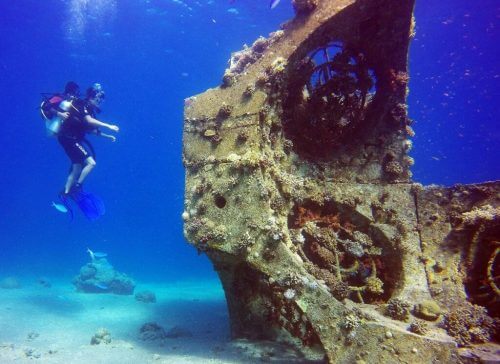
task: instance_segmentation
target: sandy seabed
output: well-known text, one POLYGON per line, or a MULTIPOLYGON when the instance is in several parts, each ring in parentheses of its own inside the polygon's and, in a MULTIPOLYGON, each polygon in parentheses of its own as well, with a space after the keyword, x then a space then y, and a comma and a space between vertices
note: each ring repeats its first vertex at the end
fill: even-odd
MULTIPOLYGON (((33 280, 33 285, 26 284, 17 289, 0 289, 0 363, 98 363, 240 363, 261 362, 263 352, 250 343, 230 341, 227 310, 223 292, 218 281, 196 282, 181 282, 166 284, 139 284, 135 291, 151 290, 156 294, 157 303, 145 303, 135 300, 134 296, 123 296, 108 294, 86 294, 77 292, 68 281, 52 282, 52 287, 42 287, 33 280), (140 327, 147 322, 155 322, 167 330, 176 326, 191 332, 191 336, 152 341, 142 341, 139 334, 140 327), (112 340, 109 344, 90 345, 91 338, 99 328, 105 328, 110 332, 112 340)), ((274 356, 275 347, 269 351, 274 356)))

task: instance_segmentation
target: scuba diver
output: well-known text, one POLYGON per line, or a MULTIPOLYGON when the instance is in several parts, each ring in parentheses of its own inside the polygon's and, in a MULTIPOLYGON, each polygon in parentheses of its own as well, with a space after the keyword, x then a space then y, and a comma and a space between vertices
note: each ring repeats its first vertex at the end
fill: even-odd
POLYGON ((85 138, 86 133, 90 133, 107 138, 114 142, 116 140, 115 136, 103 133, 99 128, 102 127, 117 132, 119 131, 119 127, 113 124, 109 124, 96 119, 96 114, 100 111, 100 107, 105 95, 100 83, 96 83, 88 89, 84 100, 78 99, 74 99, 71 103, 71 107, 66 118, 60 127, 57 138, 60 144, 71 161, 72 165, 64 189, 60 194, 60 198, 66 208, 71 211, 67 201, 68 196, 72 198, 89 219, 95 219, 104 213, 104 207, 101 200, 94 195, 83 191, 82 186, 83 182, 96 165, 95 156, 92 145, 85 138))

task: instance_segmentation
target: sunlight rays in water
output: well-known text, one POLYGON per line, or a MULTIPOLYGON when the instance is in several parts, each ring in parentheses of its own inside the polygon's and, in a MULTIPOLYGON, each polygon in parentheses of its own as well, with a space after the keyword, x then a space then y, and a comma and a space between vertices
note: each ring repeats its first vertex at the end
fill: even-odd
POLYGON ((105 26, 109 25, 111 20, 112 22, 116 16, 117 0, 71 0, 67 2, 67 20, 63 25, 67 40, 71 42, 78 43, 85 42, 90 32, 100 31, 104 31, 105 26))

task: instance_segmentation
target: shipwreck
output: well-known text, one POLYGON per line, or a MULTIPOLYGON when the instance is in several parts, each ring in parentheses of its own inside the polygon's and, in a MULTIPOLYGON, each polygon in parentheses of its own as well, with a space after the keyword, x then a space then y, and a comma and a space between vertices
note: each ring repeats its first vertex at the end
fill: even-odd
POLYGON ((475 362, 495 358, 500 296, 500 266, 499 181, 449 187, 424 186, 411 180, 412 121, 408 116, 406 98, 408 91, 408 50, 414 31, 413 0, 292 0, 297 15, 277 31, 232 54, 220 86, 185 100, 183 161, 186 168, 184 230, 187 241, 210 258, 222 282, 227 301, 233 338, 278 340, 292 343, 306 352, 315 352, 330 363, 426 363, 475 362))

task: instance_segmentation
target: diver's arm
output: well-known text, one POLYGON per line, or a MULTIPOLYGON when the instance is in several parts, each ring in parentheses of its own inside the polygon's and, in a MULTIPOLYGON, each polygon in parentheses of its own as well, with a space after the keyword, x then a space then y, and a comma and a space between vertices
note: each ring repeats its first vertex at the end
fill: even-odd
POLYGON ((96 129, 95 132, 96 135, 109 139, 113 142, 117 141, 116 140, 116 137, 112 135, 101 132, 99 129, 96 129))
POLYGON ((116 141, 116 137, 112 135, 104 133, 103 133, 100 129, 96 128, 89 132, 102 137, 109 139, 113 142, 114 142, 116 141))
POLYGON ((113 142, 115 142, 116 141, 116 137, 112 135, 101 133, 101 137, 102 136, 108 139, 109 139, 113 142))
POLYGON ((119 130, 119 128, 117 125, 109 124, 105 123, 94 118, 89 115, 86 115, 85 120, 91 125, 97 127, 104 127, 116 132, 120 131, 119 130))

